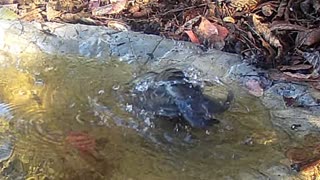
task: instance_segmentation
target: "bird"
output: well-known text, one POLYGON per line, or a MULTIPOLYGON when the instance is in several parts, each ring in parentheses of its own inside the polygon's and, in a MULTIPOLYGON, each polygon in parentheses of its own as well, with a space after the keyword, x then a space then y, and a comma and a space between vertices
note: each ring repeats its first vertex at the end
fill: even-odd
POLYGON ((233 99, 233 93, 229 90, 226 101, 222 103, 204 94, 203 94, 201 86, 190 82, 189 78, 185 74, 182 70, 175 68, 169 68, 159 72, 149 72, 135 78, 130 83, 133 87, 131 91, 133 105, 136 109, 151 113, 159 117, 165 117, 171 119, 181 119, 194 128, 205 128, 214 124, 219 123, 219 120, 215 119, 214 114, 221 113, 227 110, 230 106, 230 104, 233 99))

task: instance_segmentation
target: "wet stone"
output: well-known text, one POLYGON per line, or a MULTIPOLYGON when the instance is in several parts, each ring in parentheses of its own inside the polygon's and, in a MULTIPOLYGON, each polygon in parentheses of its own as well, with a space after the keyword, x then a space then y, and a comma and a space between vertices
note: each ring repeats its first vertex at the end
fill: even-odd
POLYGON ((0 162, 7 160, 10 158, 13 152, 14 147, 13 143, 8 140, 4 140, 0 142, 0 162))

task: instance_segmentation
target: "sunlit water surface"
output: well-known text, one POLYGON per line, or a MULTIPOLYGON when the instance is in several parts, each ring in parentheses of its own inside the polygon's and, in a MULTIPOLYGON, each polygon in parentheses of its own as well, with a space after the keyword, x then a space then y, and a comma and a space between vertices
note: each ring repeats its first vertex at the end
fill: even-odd
POLYGON ((153 179, 237 179, 239 172, 256 168, 262 164, 272 162, 277 162, 281 155, 281 142, 285 142, 286 137, 279 135, 272 127, 269 120, 269 113, 263 107, 258 100, 235 88, 235 101, 229 111, 219 116, 221 123, 207 130, 178 131, 170 121, 166 128, 150 127, 141 125, 141 120, 137 119, 124 110, 131 105, 122 103, 117 96, 118 89, 132 78, 134 73, 130 66, 113 59, 102 61, 72 57, 66 57, 35 55, 18 58, 2 53, 0 57, 0 128, 1 143, 12 149, 13 153, 4 153, 2 159, 10 158, 2 163, 1 179, 153 179), (71 143, 84 143, 84 147, 93 147, 87 151, 82 151, 71 143))

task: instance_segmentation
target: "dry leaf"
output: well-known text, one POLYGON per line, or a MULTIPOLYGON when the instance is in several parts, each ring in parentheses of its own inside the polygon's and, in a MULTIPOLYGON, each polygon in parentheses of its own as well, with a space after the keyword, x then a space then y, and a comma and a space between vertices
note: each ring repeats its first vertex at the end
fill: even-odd
POLYGON ((217 26, 216 26, 208 20, 206 18, 202 18, 201 22, 199 26, 198 31, 204 38, 209 38, 213 35, 217 35, 219 34, 217 26))
POLYGON ((281 44, 279 40, 276 36, 272 34, 271 30, 269 29, 267 24, 263 23, 261 23, 259 19, 262 18, 254 13, 252 17, 253 19, 253 23, 257 32, 267 41, 273 46, 277 48, 278 50, 277 57, 280 57, 282 53, 282 49, 283 49, 281 44))
POLYGON ((273 19, 276 19, 282 17, 283 17, 284 14, 287 6, 288 1, 281 1, 279 5, 277 10, 277 14, 275 18, 273 19))
POLYGON ((90 10, 91 10, 98 8, 100 5, 100 0, 90 0, 88 6, 90 10))
POLYGON ((0 8, 7 8, 15 12, 18 12, 19 11, 18 6, 20 4, 16 3, 12 4, 14 3, 11 4, 10 2, 10 4, 0 5, 0 8))
POLYGON ((176 33, 177 35, 182 33, 186 30, 188 30, 192 29, 192 26, 197 22, 198 22, 201 17, 200 15, 198 16, 197 16, 191 19, 186 22, 180 27, 179 26, 178 30, 175 31, 175 35, 176 33))
POLYGON ((288 30, 293 31, 303 31, 303 32, 307 30, 308 30, 308 29, 304 27, 299 25, 293 24, 287 23, 289 22, 276 21, 271 24, 270 31, 288 30))
POLYGON ((113 5, 113 11, 108 14, 116 14, 120 12, 126 8, 127 2, 129 0, 114 0, 113 5))
POLYGON ((132 13, 139 12, 140 10, 140 6, 136 4, 137 5, 135 5, 131 7, 130 6, 129 12, 132 13))
POLYGON ((225 41, 224 40, 228 34, 229 32, 226 28, 222 26, 215 23, 211 23, 210 21, 203 17, 202 16, 202 20, 200 24, 198 29, 196 29, 195 33, 199 38, 201 43, 217 49, 222 50, 225 45, 225 41))
POLYGON ((12 4, 14 1, 15 0, 1 0, 0 4, 12 4))
POLYGON ((192 42, 196 44, 200 44, 200 42, 196 35, 194 34, 192 30, 188 30, 190 31, 185 31, 185 32, 189 37, 191 41, 192 42))
POLYGON ((264 91, 262 87, 261 87, 259 82, 257 80, 251 79, 252 80, 248 80, 245 84, 245 85, 248 89, 250 94, 251 94, 257 97, 261 97, 262 96, 264 91))
POLYGON ((284 72, 282 73, 284 74, 291 77, 299 79, 309 79, 311 76, 311 74, 306 75, 304 74, 298 73, 284 72))
POLYGON ((212 23, 208 20, 206 18, 202 17, 202 20, 199 26, 198 31, 198 32, 202 34, 204 38, 209 38, 213 35, 217 35, 224 39, 226 38, 229 32, 228 29, 216 23, 212 23))
POLYGON ((99 16, 109 14, 116 14, 120 12, 126 8, 127 0, 118 0, 116 1, 115 1, 111 4, 107 4, 109 5, 99 7, 92 10, 92 14, 96 16, 99 16))
MULTIPOLYGON (((301 78, 301 77, 298 76, 300 75, 296 75, 292 73, 288 72, 281 73, 276 71, 273 71, 269 72, 269 75, 272 80, 280 81, 297 82, 317 82, 320 80, 318 79, 305 79, 306 77, 301 78)), ((311 76, 310 74, 309 76, 311 76)))
POLYGON ((34 9, 24 14, 23 17, 21 17, 22 20, 29 21, 33 21, 37 20, 43 22, 44 22, 43 16, 41 14, 43 10, 39 9, 41 8, 38 8, 34 9))
POLYGON ((297 70, 307 70, 313 67, 311 66, 313 65, 305 64, 300 64, 298 65, 285 66, 281 66, 280 69, 281 71, 292 70, 296 71, 297 70))
POLYGON ((272 15, 274 10, 274 8, 270 5, 264 5, 266 6, 262 6, 261 10, 262 10, 263 15, 264 15, 268 17, 272 15))
POLYGON ((309 29, 311 30, 302 31, 304 32, 299 32, 296 38, 296 44, 299 44, 309 46, 313 45, 320 42, 320 29, 309 29))
POLYGON ((19 19, 18 18, 19 16, 13 11, 5 7, 1 7, 3 8, 0 8, 0 19, 11 20, 19 19))
POLYGON ((58 17, 60 17, 61 13, 60 11, 56 11, 54 7, 52 7, 56 5, 52 3, 47 3, 46 8, 46 14, 48 21, 50 21, 58 17))
POLYGON ((91 16, 87 13, 75 13, 77 14, 70 13, 67 13, 63 14, 59 17, 65 22, 75 23, 78 22, 83 22, 83 19, 90 17, 91 16))
POLYGON ((229 23, 233 23, 234 24, 235 23, 235 19, 230 16, 225 17, 223 18, 223 22, 229 23))
POLYGON ((107 24, 107 26, 113 29, 120 31, 128 31, 130 28, 124 23, 117 21, 109 21, 107 24))
POLYGON ((150 8, 146 8, 141 10, 137 12, 134 12, 132 15, 132 16, 138 18, 146 16, 151 12, 151 9, 150 8))
POLYGON ((254 8, 260 1, 261 0, 232 0, 230 4, 232 6, 230 7, 236 8, 236 11, 241 11, 246 10, 248 11, 254 8))

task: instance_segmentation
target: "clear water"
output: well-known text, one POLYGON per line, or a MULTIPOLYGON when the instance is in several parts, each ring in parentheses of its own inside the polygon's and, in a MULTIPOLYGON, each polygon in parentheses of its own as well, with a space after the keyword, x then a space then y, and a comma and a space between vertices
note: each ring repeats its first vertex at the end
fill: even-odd
POLYGON ((19 58, 0 52, 0 145, 9 142, 13 149, 12 154, 4 153, 0 159, 9 159, 2 162, 1 179, 153 179, 237 179, 239 172, 258 167, 263 163, 276 162, 283 156, 281 152, 281 142, 285 142, 286 137, 278 134, 272 127, 269 120, 269 114, 256 98, 250 97, 239 89, 234 89, 236 99, 230 110, 220 116, 221 123, 205 131, 201 130, 191 130, 191 132, 176 131, 172 123, 160 128, 147 128, 141 125, 140 121, 124 110, 130 110, 130 105, 120 103, 116 93, 121 86, 132 79, 134 73, 131 67, 116 60, 100 61, 75 57, 65 57, 38 55, 27 55, 19 58), (83 151, 71 142, 82 144, 91 150, 83 151))

